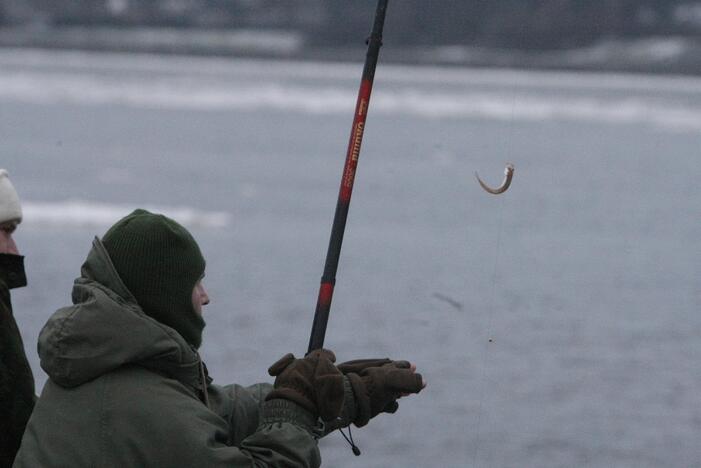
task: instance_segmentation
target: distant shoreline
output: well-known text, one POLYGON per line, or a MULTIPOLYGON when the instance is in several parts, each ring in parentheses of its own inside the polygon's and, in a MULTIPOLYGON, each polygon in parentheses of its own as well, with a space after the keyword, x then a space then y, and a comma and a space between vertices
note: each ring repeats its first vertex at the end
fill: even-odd
MULTIPOLYGON (((0 47, 123 52, 255 58, 280 58, 292 60, 362 61, 366 50, 363 43, 346 47, 322 47, 309 45, 302 34, 296 31, 260 30, 192 30, 172 28, 137 28, 125 29, 101 27, 34 27, 0 28, 0 47)), ((382 51, 382 60, 389 63, 522 69, 611 72, 628 72, 685 75, 701 75, 701 40, 678 37, 657 37, 632 40, 606 40, 590 46, 575 49, 527 51, 510 49, 498 49, 456 45, 452 46, 393 47, 388 43, 382 51)))

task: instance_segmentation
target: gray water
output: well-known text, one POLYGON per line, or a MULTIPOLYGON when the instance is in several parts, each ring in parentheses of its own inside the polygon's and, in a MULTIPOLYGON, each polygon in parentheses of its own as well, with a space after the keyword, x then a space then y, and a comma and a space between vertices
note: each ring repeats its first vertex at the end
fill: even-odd
MULTIPOLYGON (((320 442, 325 467, 701 467, 701 188, 701 79, 594 74, 588 75, 484 70, 394 67, 379 65, 325 344, 343 360, 376 355, 413 360, 430 384, 420 395, 404 399, 396 416, 382 416, 353 433, 364 454, 356 459, 338 434, 320 442), (507 161, 517 166, 512 187, 501 197, 484 193, 474 179, 475 170, 493 185, 499 184, 507 161)), ((152 206, 173 213, 198 238, 208 262, 206 284, 210 293, 203 355, 218 384, 264 382, 268 365, 286 352, 305 353, 333 214, 361 65, 2 50, 0 54, 0 167, 8 168, 24 202, 25 219, 15 237, 26 258, 30 286, 12 294, 16 313, 40 388, 45 379, 34 350, 39 330, 53 310, 69 302, 72 283, 94 237, 136 206, 152 206)))

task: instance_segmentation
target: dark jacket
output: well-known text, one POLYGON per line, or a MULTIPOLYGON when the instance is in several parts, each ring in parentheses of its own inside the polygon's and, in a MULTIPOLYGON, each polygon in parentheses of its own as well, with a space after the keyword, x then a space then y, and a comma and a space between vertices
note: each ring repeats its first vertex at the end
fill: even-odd
POLYGON ((9 254, 0 254, 0 468, 11 467, 17 451, 26 425, 34 406, 35 397, 34 382, 32 372, 27 360, 22 339, 13 315, 9 288, 24 285, 24 278, 23 257, 9 254))
POLYGON ((320 461, 315 422, 309 413, 284 400, 262 401, 272 386, 262 383, 250 387, 213 385, 207 377, 197 352, 174 330, 144 314, 117 274, 103 245, 96 239, 73 289, 73 305, 58 310, 43 328, 39 338, 39 351, 42 368, 50 375, 30 420, 14 467, 60 467, 319 467, 320 461))

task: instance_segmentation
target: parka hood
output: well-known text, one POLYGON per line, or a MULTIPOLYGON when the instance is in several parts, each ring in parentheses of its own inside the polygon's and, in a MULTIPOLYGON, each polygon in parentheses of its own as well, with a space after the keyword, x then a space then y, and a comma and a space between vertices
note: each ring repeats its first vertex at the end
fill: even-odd
POLYGON ((75 387, 125 365, 138 365, 166 375, 192 387, 198 387, 200 364, 199 355, 176 331, 145 314, 118 275, 107 252, 99 239, 95 238, 91 249, 81 269, 81 276, 75 280, 72 295, 73 305, 59 309, 51 317, 40 333, 38 347, 41 366, 54 383, 67 388, 75 387))

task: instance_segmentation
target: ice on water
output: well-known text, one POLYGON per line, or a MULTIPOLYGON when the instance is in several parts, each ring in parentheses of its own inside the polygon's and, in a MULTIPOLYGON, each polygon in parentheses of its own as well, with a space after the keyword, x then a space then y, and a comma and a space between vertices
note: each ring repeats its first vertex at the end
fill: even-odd
MULTIPOLYGON (((342 360, 368 356, 408 358, 416 362, 430 384, 419 397, 402 401, 398 415, 381 417, 354 435, 364 454, 358 462, 339 436, 321 441, 325 466, 574 467, 652 468, 701 466, 701 375, 698 370, 701 359, 701 187, 701 80, 693 78, 430 68, 382 65, 378 67, 326 341, 342 360), (484 193, 472 174, 497 183, 507 161, 518 167, 510 190, 498 197, 484 193)), ((39 331, 50 313, 70 300, 70 289, 94 237, 137 206, 163 210, 190 227, 207 257, 207 284, 211 297, 202 352, 216 381, 245 383, 268 379, 265 369, 285 352, 305 352, 347 143, 361 65, 62 52, 0 51, 0 166, 8 168, 25 203, 25 219, 16 236, 20 248, 25 253, 30 286, 12 293, 14 305, 40 387, 44 379, 34 348, 39 331)))

